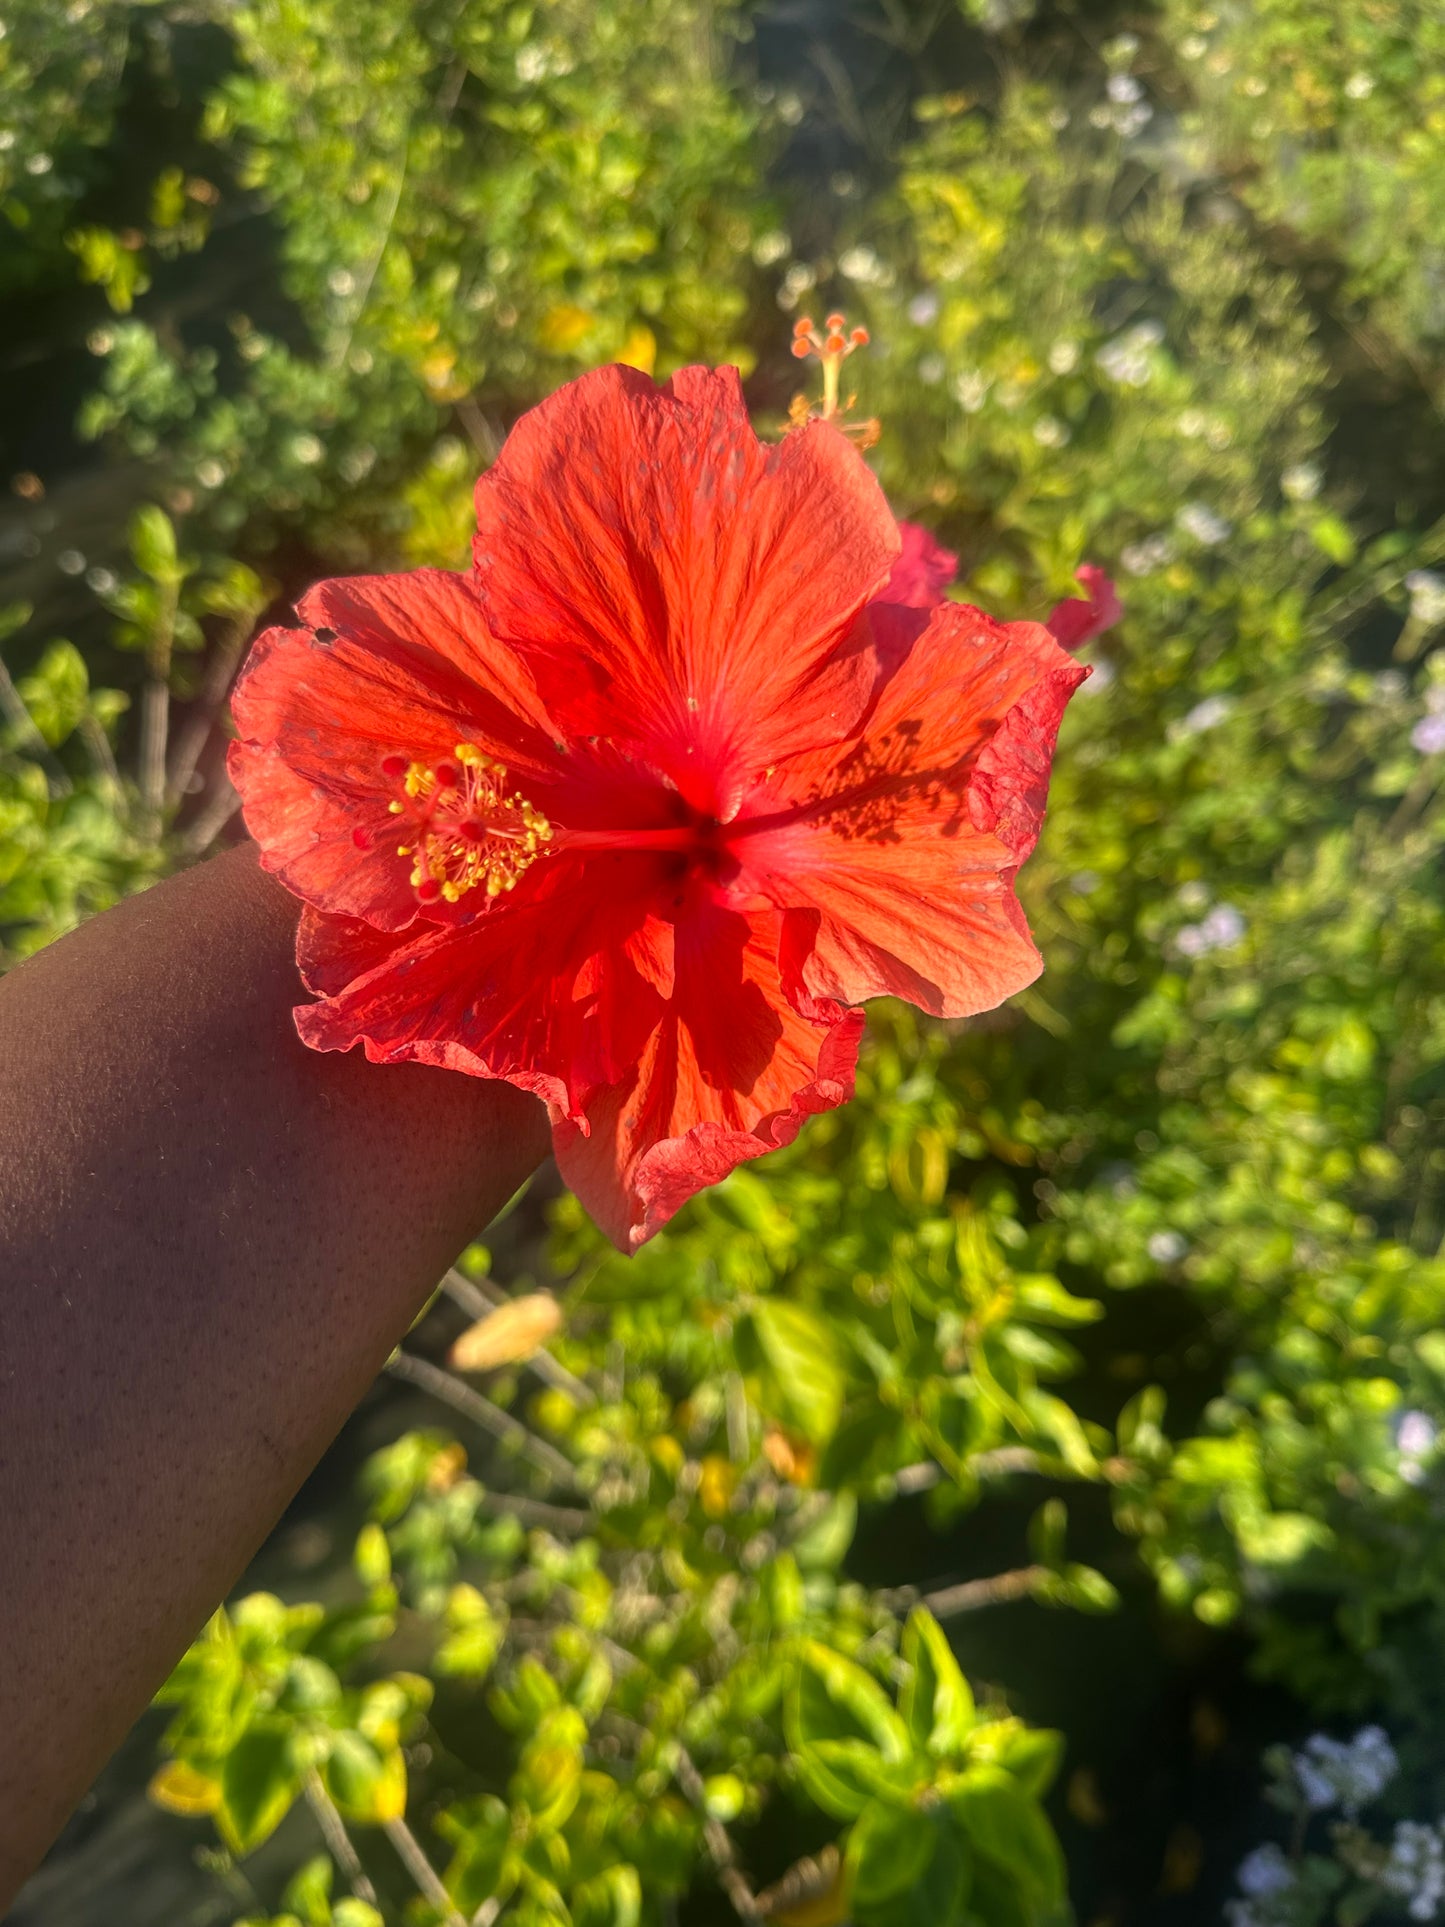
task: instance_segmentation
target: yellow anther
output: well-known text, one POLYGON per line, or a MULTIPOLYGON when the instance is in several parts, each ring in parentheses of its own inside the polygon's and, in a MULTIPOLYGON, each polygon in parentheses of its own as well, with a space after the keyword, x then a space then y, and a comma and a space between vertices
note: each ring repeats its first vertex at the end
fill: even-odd
POLYGON ((507 769, 474 746, 463 742, 454 749, 455 766, 444 760, 436 766, 391 758, 385 774, 400 785, 403 795, 389 802, 391 812, 407 817, 415 840, 397 847, 397 856, 413 858, 409 881, 422 900, 454 903, 478 885, 491 898, 511 889, 553 838, 550 822, 521 793, 503 791, 507 769))

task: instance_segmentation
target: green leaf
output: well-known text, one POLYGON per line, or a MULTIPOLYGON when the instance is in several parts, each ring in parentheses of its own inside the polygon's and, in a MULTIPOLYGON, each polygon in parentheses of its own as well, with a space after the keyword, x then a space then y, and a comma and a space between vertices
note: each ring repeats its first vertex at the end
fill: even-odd
POLYGON ((164 510, 153 504, 147 504, 137 511, 130 524, 129 538, 132 555, 138 568, 154 582, 169 585, 178 584, 186 572, 179 559, 174 527, 164 510))
POLYGON ((936 1849, 940 1829, 928 1814, 874 1800, 863 1809, 849 1834, 846 1856, 854 1912, 861 1918, 869 1908, 911 1890, 922 1877, 936 1849))
POLYGON ((1065 1890, 1064 1864, 1057 1839, 1039 1804, 1009 1774, 996 1767, 979 1766, 948 1786, 945 1798, 979 1857, 1005 1870, 1038 1907, 1049 1911, 1061 1904, 1065 1890))
POLYGON ((61 639, 50 645, 33 671, 17 681, 18 692, 38 730, 49 747, 56 748, 71 735, 85 717, 89 693, 89 677, 84 659, 72 643, 61 639))
POLYGON ((353 1563, 359 1579, 369 1590, 386 1583, 391 1577, 391 1560, 390 1549, 385 1533, 380 1525, 373 1521, 363 1526, 357 1538, 353 1555, 353 1563))
POLYGON ((835 1431, 843 1405, 844 1380, 831 1327, 819 1314, 782 1298, 759 1299, 751 1311, 750 1322, 765 1368, 763 1375, 773 1402, 813 1444, 823 1445, 835 1431))
POLYGON ((321 1854, 305 1862, 288 1883, 282 1894, 281 1906, 302 1920, 309 1927, 330 1927, 333 1919, 331 1894, 334 1872, 331 1860, 327 1855, 321 1854))
POLYGON ((909 1757, 909 1732, 879 1684, 856 1663, 813 1639, 803 1644, 786 1711, 789 1744, 795 1748, 830 1741, 861 1741, 876 1749, 885 1761, 895 1764, 909 1757))
POLYGON ((856 1531, 857 1502, 853 1495, 845 1492, 835 1496, 801 1533, 793 1540, 791 1550, 796 1566, 804 1571, 834 1571, 840 1566, 852 1543, 856 1531))
POLYGON ((642 1883, 637 1869, 628 1863, 608 1867, 602 1874, 573 1888, 568 1901, 575 1927, 639 1927, 642 1907, 642 1883))
POLYGON ((800 1782, 817 1805, 839 1820, 854 1820, 873 1799, 886 1799, 897 1805, 908 1800, 917 1778, 909 1767, 889 1764, 875 1746, 861 1739, 815 1741, 796 1749, 791 1759, 800 1782))
POLYGON ((511 1797, 529 1808, 536 1833, 552 1833, 564 1825, 579 1801, 584 1764, 583 1749, 587 1728, 582 1716, 571 1706, 560 1706, 544 1715, 535 1734, 523 1750, 518 1769, 511 1782, 511 1797))
POLYGON ((910 1670, 900 1697, 900 1711, 915 1747, 941 1758, 951 1758, 964 1747, 975 1723, 974 1697, 945 1636, 933 1615, 920 1605, 911 1612, 901 1640, 901 1658, 910 1670))
POLYGON ((359 1731, 343 1731, 333 1735, 322 1773, 326 1788, 345 1817, 366 1824, 380 1824, 404 1815, 407 1790, 405 1762, 398 1746, 379 1746, 359 1731))
POLYGON ((216 1813, 217 1826, 228 1848, 239 1858, 262 1843, 283 1819, 300 1791, 300 1778, 293 1763, 290 1723, 278 1720, 254 1723, 229 1752, 221 1769, 221 1802, 216 1813))

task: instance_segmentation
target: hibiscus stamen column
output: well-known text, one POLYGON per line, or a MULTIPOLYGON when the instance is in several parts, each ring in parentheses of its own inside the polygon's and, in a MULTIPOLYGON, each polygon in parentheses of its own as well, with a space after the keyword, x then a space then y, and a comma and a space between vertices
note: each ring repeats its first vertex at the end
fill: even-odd
POLYGON ((821 419, 830 422, 853 405, 854 397, 840 406, 840 376, 843 362, 870 339, 867 329, 859 326, 846 333, 846 317, 839 311, 826 316, 824 334, 820 336, 810 317, 803 317, 795 324, 792 354, 800 360, 815 354, 822 364, 824 386, 821 419))
POLYGON ((544 853, 554 834, 549 820, 520 792, 506 792, 507 769, 471 744, 458 743, 453 757, 430 765, 394 753, 382 760, 382 775, 400 788, 387 807, 390 813, 405 819, 414 840, 397 845, 397 856, 414 859, 410 880, 420 902, 454 902, 479 885, 490 898, 512 890, 523 873, 544 853))

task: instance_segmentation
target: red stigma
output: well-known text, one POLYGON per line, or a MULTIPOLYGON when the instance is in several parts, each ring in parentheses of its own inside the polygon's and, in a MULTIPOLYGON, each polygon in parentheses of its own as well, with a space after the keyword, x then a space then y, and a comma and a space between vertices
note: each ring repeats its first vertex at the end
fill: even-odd
POLYGON ((456 765, 450 762, 442 761, 435 766, 434 772, 438 786, 447 789, 456 787, 459 780, 459 771, 456 765))
POLYGON ((416 895, 419 901, 427 903, 436 901, 441 896, 441 886, 434 878, 426 877, 415 888, 416 895))
POLYGON ((399 780, 404 777, 409 766, 408 757, 393 752, 382 759, 381 768, 383 775, 393 780, 399 780))

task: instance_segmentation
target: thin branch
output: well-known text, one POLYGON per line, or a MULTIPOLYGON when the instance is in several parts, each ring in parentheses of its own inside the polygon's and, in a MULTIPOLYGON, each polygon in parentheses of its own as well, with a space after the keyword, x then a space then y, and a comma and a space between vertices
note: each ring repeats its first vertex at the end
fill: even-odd
POLYGON ((342 1869, 356 1898, 373 1906, 377 1905, 377 1894, 363 1867, 341 1815, 327 1793, 318 1773, 313 1767, 306 1773, 305 1794, 331 1857, 342 1869))
POLYGON ((241 799, 227 778, 223 776, 212 799, 190 826, 183 839, 183 848, 190 856, 200 856, 209 848, 241 806, 241 799))
POLYGON ((439 1876, 427 1858, 420 1844, 403 1819, 397 1818, 383 1823, 385 1832, 419 1891, 441 1914, 448 1927, 469 1927, 465 1917, 458 1911, 439 1876))
POLYGON ((166 784, 167 801, 174 806, 182 800, 213 730, 217 716, 224 703, 253 625, 250 617, 232 622, 214 654, 196 704, 176 741, 166 784))
MULTIPOLYGON (((443 1280, 442 1289, 474 1319, 484 1318, 491 1311, 509 1302, 508 1294, 493 1286, 468 1279, 453 1267, 443 1280)), ((542 1348, 521 1362, 554 1389, 560 1390, 579 1404, 592 1405, 597 1402, 595 1394, 590 1387, 560 1364, 546 1348, 542 1348)))
POLYGON ((159 838, 165 795, 165 773, 171 696, 169 684, 180 593, 179 580, 158 583, 159 605, 155 630, 146 652, 147 679, 142 691, 140 721, 139 788, 150 837, 159 838))
POLYGON ((724 1826, 708 1812, 704 1783, 688 1752, 678 1743, 674 1772, 678 1783, 687 1799, 704 1817, 703 1838, 720 1883, 739 1919, 751 1923, 760 1921, 763 1917, 753 1890, 738 1864, 732 1841, 724 1826))
POLYGON ((1030 1596, 1039 1581, 1047 1576, 1047 1568, 1035 1565, 987 1578, 966 1582, 923 1595, 921 1602, 936 1618, 942 1619, 1030 1596))
POLYGON ((400 1349, 387 1361, 387 1371, 424 1389, 456 1409, 498 1439, 512 1445, 555 1480, 575 1490, 576 1469, 560 1452, 489 1400, 445 1370, 400 1349))

